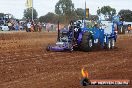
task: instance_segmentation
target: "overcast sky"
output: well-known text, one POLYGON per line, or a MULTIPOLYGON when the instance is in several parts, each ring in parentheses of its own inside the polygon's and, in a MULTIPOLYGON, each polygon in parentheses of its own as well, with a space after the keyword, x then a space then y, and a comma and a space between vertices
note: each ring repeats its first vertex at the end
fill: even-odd
MULTIPOLYGON (((116 9, 118 13, 121 9, 128 9, 132 10, 132 0, 86 0, 87 2, 87 7, 91 8, 90 9, 90 13, 92 14, 96 14, 96 12, 99 6, 100 7, 101 7, 105 5, 105 6, 108 5, 116 9)), ((4 13, 9 13, 13 14, 16 18, 22 18, 23 16, 24 9, 27 7, 25 6, 26 0, 0 0, 0 14, 1 12, 4 13)), ((44 15, 49 12, 54 12, 55 8, 56 1, 57 2, 60 0, 33 0, 34 2, 34 7, 37 11, 38 12, 38 16, 40 16, 44 15)), ((72 1, 74 4, 75 8, 84 8, 85 2, 84 4, 85 0, 72 0, 72 1)))

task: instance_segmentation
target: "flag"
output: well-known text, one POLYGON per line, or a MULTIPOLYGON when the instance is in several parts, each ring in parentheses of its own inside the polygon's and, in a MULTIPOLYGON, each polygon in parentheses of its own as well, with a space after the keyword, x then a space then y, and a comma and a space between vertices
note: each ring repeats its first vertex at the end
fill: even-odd
POLYGON ((32 6, 32 0, 27 0, 26 5, 27 8, 31 8, 32 6))
POLYGON ((89 8, 86 8, 86 18, 89 18, 89 8))

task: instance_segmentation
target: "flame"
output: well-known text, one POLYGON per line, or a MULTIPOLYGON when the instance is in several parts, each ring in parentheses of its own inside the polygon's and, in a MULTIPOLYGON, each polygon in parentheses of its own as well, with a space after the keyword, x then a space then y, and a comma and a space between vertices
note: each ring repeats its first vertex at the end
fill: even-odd
POLYGON ((88 78, 88 72, 86 70, 85 72, 83 67, 81 71, 83 77, 86 78, 88 78))

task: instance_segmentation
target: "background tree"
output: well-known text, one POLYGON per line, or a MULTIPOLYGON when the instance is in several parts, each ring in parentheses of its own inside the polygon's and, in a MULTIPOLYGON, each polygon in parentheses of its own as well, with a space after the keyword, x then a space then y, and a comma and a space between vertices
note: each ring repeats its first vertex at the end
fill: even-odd
POLYGON ((125 21, 130 22, 132 22, 132 11, 130 10, 120 10, 118 14, 119 15, 123 17, 125 21))
POLYGON ((39 21, 41 22, 50 23, 57 23, 58 19, 58 16, 55 14, 51 12, 47 13, 46 15, 39 17, 39 21))
POLYGON ((90 20, 94 20, 95 21, 99 19, 100 18, 96 15, 92 15, 90 14, 88 19, 90 20))
MULTIPOLYGON (((24 17, 27 19, 32 19, 32 8, 28 8, 24 10, 24 17)), ((33 10, 33 19, 36 19, 38 15, 37 11, 34 9, 33 10)))
POLYGON ((115 8, 111 8, 110 6, 103 6, 102 8, 97 10, 97 14, 99 15, 101 15, 99 14, 104 15, 105 20, 112 20, 112 18, 115 14, 116 16, 116 12, 115 8))
POLYGON ((78 19, 82 19, 84 16, 84 9, 80 8, 77 8, 75 11, 78 19))
POLYGON ((4 17, 4 13, 0 13, 0 18, 3 18, 4 17))
POLYGON ((70 18, 73 18, 76 13, 75 12, 74 5, 71 0, 60 0, 56 3, 55 8, 55 13, 60 16, 62 16, 66 19, 63 20, 67 21, 66 20, 68 21, 72 19, 70 18))

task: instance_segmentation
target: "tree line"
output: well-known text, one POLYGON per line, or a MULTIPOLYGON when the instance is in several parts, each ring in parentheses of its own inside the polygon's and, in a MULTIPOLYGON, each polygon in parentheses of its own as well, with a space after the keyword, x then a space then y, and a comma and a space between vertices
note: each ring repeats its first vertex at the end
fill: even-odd
MULTIPOLYGON (((59 19, 59 22, 63 23, 67 23, 71 20, 81 20, 84 16, 84 9, 80 8, 75 9, 74 4, 73 2, 72 4, 72 0, 60 0, 56 3, 55 8, 55 13, 50 12, 43 16, 39 17, 39 21, 42 22, 46 22, 47 23, 48 22, 53 23, 57 23, 59 19)), ((93 17, 96 21, 98 18, 98 16, 97 15, 93 15, 89 14, 89 19, 93 19, 93 17)))
MULTIPOLYGON (((56 3, 55 8, 55 13, 50 12, 43 16, 39 17, 39 21, 41 22, 45 22, 56 23, 58 20, 63 23, 63 22, 66 23, 73 19, 76 20, 81 20, 84 16, 84 9, 80 8, 75 9, 74 7, 74 3, 72 3, 72 0, 60 0, 56 3)), ((123 9, 121 10, 117 13, 115 8, 113 8, 109 6, 104 6, 100 8, 97 8, 99 9, 95 12, 97 12, 97 15, 91 15, 89 12, 89 20, 95 20, 99 19, 98 16, 99 15, 103 15, 106 21, 107 20, 112 20, 112 17, 115 15, 119 15, 123 17, 124 19, 124 21, 128 22, 132 22, 132 12, 131 10, 127 10, 123 9)))
MULTIPOLYGON (((37 21, 48 23, 48 22, 53 23, 57 23, 58 21, 58 20, 62 23, 67 23, 71 20, 82 20, 80 19, 84 18, 84 9, 80 8, 75 9, 74 4, 73 2, 72 4, 72 0, 60 0, 56 3, 55 8, 55 13, 51 12, 49 12, 45 15, 44 16, 40 16, 38 19, 37 15, 38 16, 37 10, 36 12, 36 9, 33 9, 34 11, 34 16, 33 18, 39 20, 37 21)), ((119 11, 119 13, 116 12, 116 9, 109 6, 104 6, 100 8, 97 8, 99 9, 95 12, 97 12, 97 15, 93 15, 89 13, 89 18, 87 19, 91 20, 95 20, 99 19, 98 16, 99 15, 103 15, 106 20, 111 20, 112 18, 112 16, 117 15, 119 15, 123 17, 124 19, 124 21, 128 22, 132 22, 132 11, 130 10, 123 9, 119 11)), ((31 19, 32 17, 32 12, 32 8, 29 8, 24 10, 24 15, 23 19, 31 19)), ((0 13, 0 18, 3 17, 4 14, 2 13, 0 13)))

